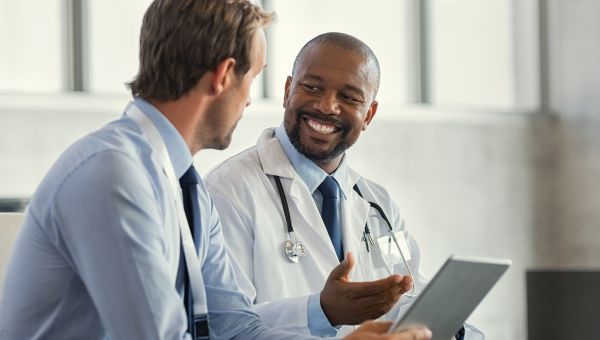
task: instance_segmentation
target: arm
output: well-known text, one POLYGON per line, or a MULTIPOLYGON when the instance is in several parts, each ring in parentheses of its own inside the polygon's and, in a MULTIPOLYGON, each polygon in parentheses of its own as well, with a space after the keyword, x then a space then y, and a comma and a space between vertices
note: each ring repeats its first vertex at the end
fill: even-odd
POLYGON ((147 175, 147 171, 127 156, 116 151, 108 151, 96 155, 77 169, 61 187, 57 194, 52 214, 60 228, 59 242, 63 242, 64 255, 71 263, 83 282, 99 314, 102 323, 111 339, 181 339, 185 337, 186 321, 180 298, 174 286, 174 276, 165 254, 165 229, 174 226, 165 226, 159 213, 162 209, 154 194, 152 185, 147 175))

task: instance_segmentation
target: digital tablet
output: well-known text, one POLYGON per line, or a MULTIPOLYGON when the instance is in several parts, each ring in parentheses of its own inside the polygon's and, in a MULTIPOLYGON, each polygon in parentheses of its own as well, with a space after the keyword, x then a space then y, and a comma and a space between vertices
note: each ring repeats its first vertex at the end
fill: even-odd
POLYGON ((511 260, 497 259, 471 258, 451 255, 404 314, 390 327, 390 332, 397 332, 416 325, 425 325, 433 332, 433 340, 439 339, 447 340, 452 338, 461 327, 467 318, 505 272, 511 264, 511 260))

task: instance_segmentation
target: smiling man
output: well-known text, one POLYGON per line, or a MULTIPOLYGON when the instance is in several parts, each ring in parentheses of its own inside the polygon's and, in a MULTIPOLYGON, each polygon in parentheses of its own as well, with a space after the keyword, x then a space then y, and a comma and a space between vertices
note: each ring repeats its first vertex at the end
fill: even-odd
POLYGON ((379 63, 373 51, 359 39, 343 33, 325 33, 309 41, 297 55, 291 76, 287 77, 283 106, 285 110, 282 126, 265 130, 255 146, 222 163, 206 177, 207 186, 221 215, 226 245, 234 263, 241 289, 252 299, 261 318, 269 324, 299 332, 323 335, 345 334, 353 328, 343 325, 353 325, 387 314, 392 319, 410 303, 411 297, 401 297, 415 285, 418 291, 425 284, 418 273, 420 257, 418 246, 406 231, 397 207, 383 187, 363 177, 351 168, 345 153, 369 126, 377 111, 378 103, 375 99, 380 79, 379 63), (402 262, 394 258, 384 266, 373 247, 374 241, 389 240, 389 230, 376 215, 369 202, 376 202, 386 214, 406 260, 402 262))
MULTIPOLYGON (((374 119, 378 106, 376 98, 380 80, 380 68, 375 54, 365 43, 354 37, 343 33, 325 33, 310 40, 299 52, 285 86, 283 123, 279 127, 266 129, 255 146, 227 160, 208 174, 206 182, 221 216, 226 245, 234 263, 241 289, 251 297, 261 318, 268 324, 310 334, 346 334, 355 325, 367 320, 382 317, 392 319, 403 313, 424 286, 426 280, 419 274, 420 252, 415 240, 407 233, 398 208, 385 188, 365 178, 350 167, 345 151, 355 144, 374 119), (392 235, 398 243, 391 247, 392 235)), ((481 334, 473 328, 466 327, 471 340, 481 338, 481 334)), ((464 332, 457 329, 457 338, 462 339, 464 332)))

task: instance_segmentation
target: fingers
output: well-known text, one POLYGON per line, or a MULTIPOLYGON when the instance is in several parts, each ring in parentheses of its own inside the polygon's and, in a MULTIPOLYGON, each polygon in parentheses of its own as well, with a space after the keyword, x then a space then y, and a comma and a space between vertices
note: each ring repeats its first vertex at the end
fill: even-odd
POLYGON ((328 280, 336 280, 349 281, 350 272, 354 266, 355 262, 354 257, 351 252, 347 252, 345 256, 344 260, 337 266, 332 270, 329 276, 328 280))
POLYGON ((404 277, 400 275, 392 275, 382 279, 374 281, 362 282, 348 282, 347 286, 348 294, 354 298, 358 298, 376 295, 384 293, 391 289, 399 291, 406 291, 404 281, 404 277))
POLYGON ((407 275, 408 276, 404 276, 401 284, 403 288, 403 293, 408 291, 411 289, 412 289, 414 283, 412 277, 407 275))
POLYGON ((377 319, 391 310, 400 298, 402 294, 399 292, 395 294, 384 295, 380 295, 373 297, 366 297, 355 300, 355 304, 362 306, 362 313, 363 319, 377 319))
POLYGON ((358 328, 357 332, 368 332, 378 334, 382 334, 388 331, 392 323, 390 322, 384 321, 380 322, 372 321, 367 321, 363 323, 362 323, 360 327, 358 328))
POLYGON ((424 327, 415 327, 396 333, 387 333, 391 324, 390 322, 386 322, 366 321, 356 331, 350 334, 344 339, 351 340, 357 339, 388 340, 427 340, 431 339, 432 335, 431 331, 424 327))
MULTIPOLYGON (((366 317, 375 319, 390 311, 405 292, 407 292, 412 286, 412 281, 409 276, 405 276, 400 284, 393 286, 386 290, 380 291, 376 294, 364 295, 362 297, 353 299, 355 304, 362 306, 363 315, 366 317)), ((366 289, 367 285, 362 288, 366 289)))
POLYGON ((432 338, 432 333, 429 329, 422 327, 417 327, 419 328, 414 328, 402 331, 403 332, 393 334, 391 339, 396 340, 428 340, 432 338))

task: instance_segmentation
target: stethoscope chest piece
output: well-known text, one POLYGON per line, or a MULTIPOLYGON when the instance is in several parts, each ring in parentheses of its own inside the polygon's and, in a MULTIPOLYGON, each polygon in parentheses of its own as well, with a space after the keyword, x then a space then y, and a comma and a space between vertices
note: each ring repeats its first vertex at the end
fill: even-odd
POLYGON ((305 256, 306 252, 305 251, 305 247, 303 243, 299 241, 295 240, 287 240, 284 245, 284 249, 286 254, 290 261, 295 262, 293 263, 298 263, 300 257, 305 256))

